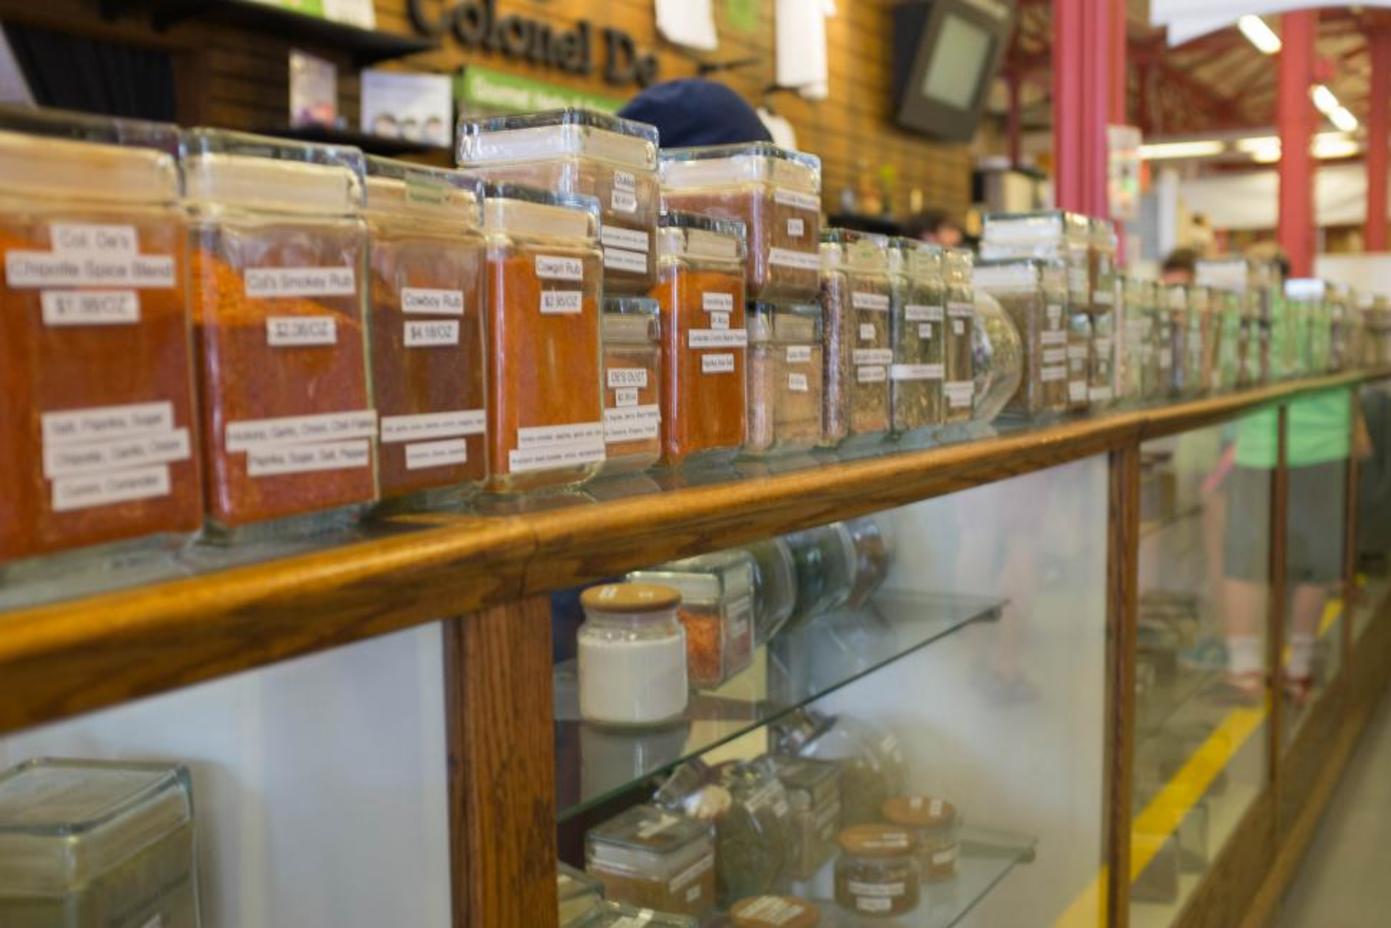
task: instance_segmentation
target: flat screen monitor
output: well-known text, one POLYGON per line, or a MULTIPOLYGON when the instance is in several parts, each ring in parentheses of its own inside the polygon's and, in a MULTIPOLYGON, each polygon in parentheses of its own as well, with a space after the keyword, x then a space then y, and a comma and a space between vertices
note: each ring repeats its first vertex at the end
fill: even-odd
POLYGON ((894 73, 896 120, 903 127, 944 140, 965 141, 973 136, 1013 25, 1014 11, 1011 0, 912 0, 894 8, 894 73))

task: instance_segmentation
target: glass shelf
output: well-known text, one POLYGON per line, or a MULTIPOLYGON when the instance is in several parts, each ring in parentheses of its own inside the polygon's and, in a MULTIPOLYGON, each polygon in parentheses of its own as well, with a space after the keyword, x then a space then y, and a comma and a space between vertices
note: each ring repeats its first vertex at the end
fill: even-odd
POLYGON ((904 595, 882 592, 864 609, 824 615, 778 634, 759 654, 754 666, 714 691, 693 691, 686 714, 680 721, 660 729, 622 730, 588 725, 579 718, 576 664, 572 659, 555 667, 557 802, 561 822, 592 808, 648 778, 769 723, 971 623, 997 619, 1005 602, 997 598, 950 594, 904 595))

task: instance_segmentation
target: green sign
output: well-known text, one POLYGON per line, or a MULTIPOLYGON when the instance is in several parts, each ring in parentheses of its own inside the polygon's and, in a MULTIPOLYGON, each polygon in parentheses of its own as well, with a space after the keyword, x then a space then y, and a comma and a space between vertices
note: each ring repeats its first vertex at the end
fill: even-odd
POLYGON ((613 113, 624 105, 625 100, 586 92, 563 86, 477 66, 470 65, 463 68, 455 80, 455 96, 462 114, 492 113, 525 113, 571 107, 580 107, 613 113))
POLYGON ((759 0, 725 0, 725 12, 727 23, 735 30, 746 33, 751 33, 757 30, 759 23, 759 0))

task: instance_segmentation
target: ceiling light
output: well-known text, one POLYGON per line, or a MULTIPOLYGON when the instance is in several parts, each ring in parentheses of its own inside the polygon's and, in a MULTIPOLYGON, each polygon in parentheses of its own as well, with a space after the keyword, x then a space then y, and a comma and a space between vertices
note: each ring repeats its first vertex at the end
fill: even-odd
POLYGON ((1321 159, 1332 159, 1350 157, 1359 153, 1360 147, 1356 140, 1348 137, 1329 133, 1315 137, 1313 148, 1314 157, 1321 159))
POLYGON ((1344 106, 1339 106, 1326 114, 1335 127, 1344 132, 1350 133, 1356 130, 1359 124, 1357 118, 1344 106))
POLYGON ((1236 140, 1234 144, 1236 149, 1241 152, 1252 153, 1266 150, 1273 147, 1278 151, 1280 144, 1279 136, 1270 136, 1249 137, 1236 140))
POLYGON ((1140 146, 1140 158, 1148 160, 1162 160, 1205 157, 1219 154, 1225 150, 1225 143, 1218 140, 1195 140, 1187 141, 1147 144, 1140 146))
POLYGON ((1276 54, 1281 50, 1282 44, 1280 39, 1261 17, 1248 14, 1240 17, 1237 23, 1238 27, 1245 37, 1262 53, 1268 55, 1276 54))
POLYGON ((1324 114, 1329 114, 1341 106, 1335 94, 1325 84, 1316 84, 1311 89, 1311 96, 1316 107, 1324 114))

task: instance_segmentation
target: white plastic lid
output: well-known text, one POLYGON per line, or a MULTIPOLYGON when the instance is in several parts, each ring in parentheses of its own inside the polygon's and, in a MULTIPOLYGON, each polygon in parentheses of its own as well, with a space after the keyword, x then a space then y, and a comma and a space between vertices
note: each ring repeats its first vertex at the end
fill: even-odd
POLYGON ((660 167, 662 182, 667 187, 684 190, 755 183, 816 195, 821 191, 821 161, 816 156, 782 148, 765 142, 744 144, 672 149, 661 151, 660 167))
POLYGON ((658 133, 654 126, 593 111, 572 108, 534 114, 459 121, 458 162, 460 166, 539 161, 571 156, 599 159, 632 171, 655 172, 657 165, 658 133))

